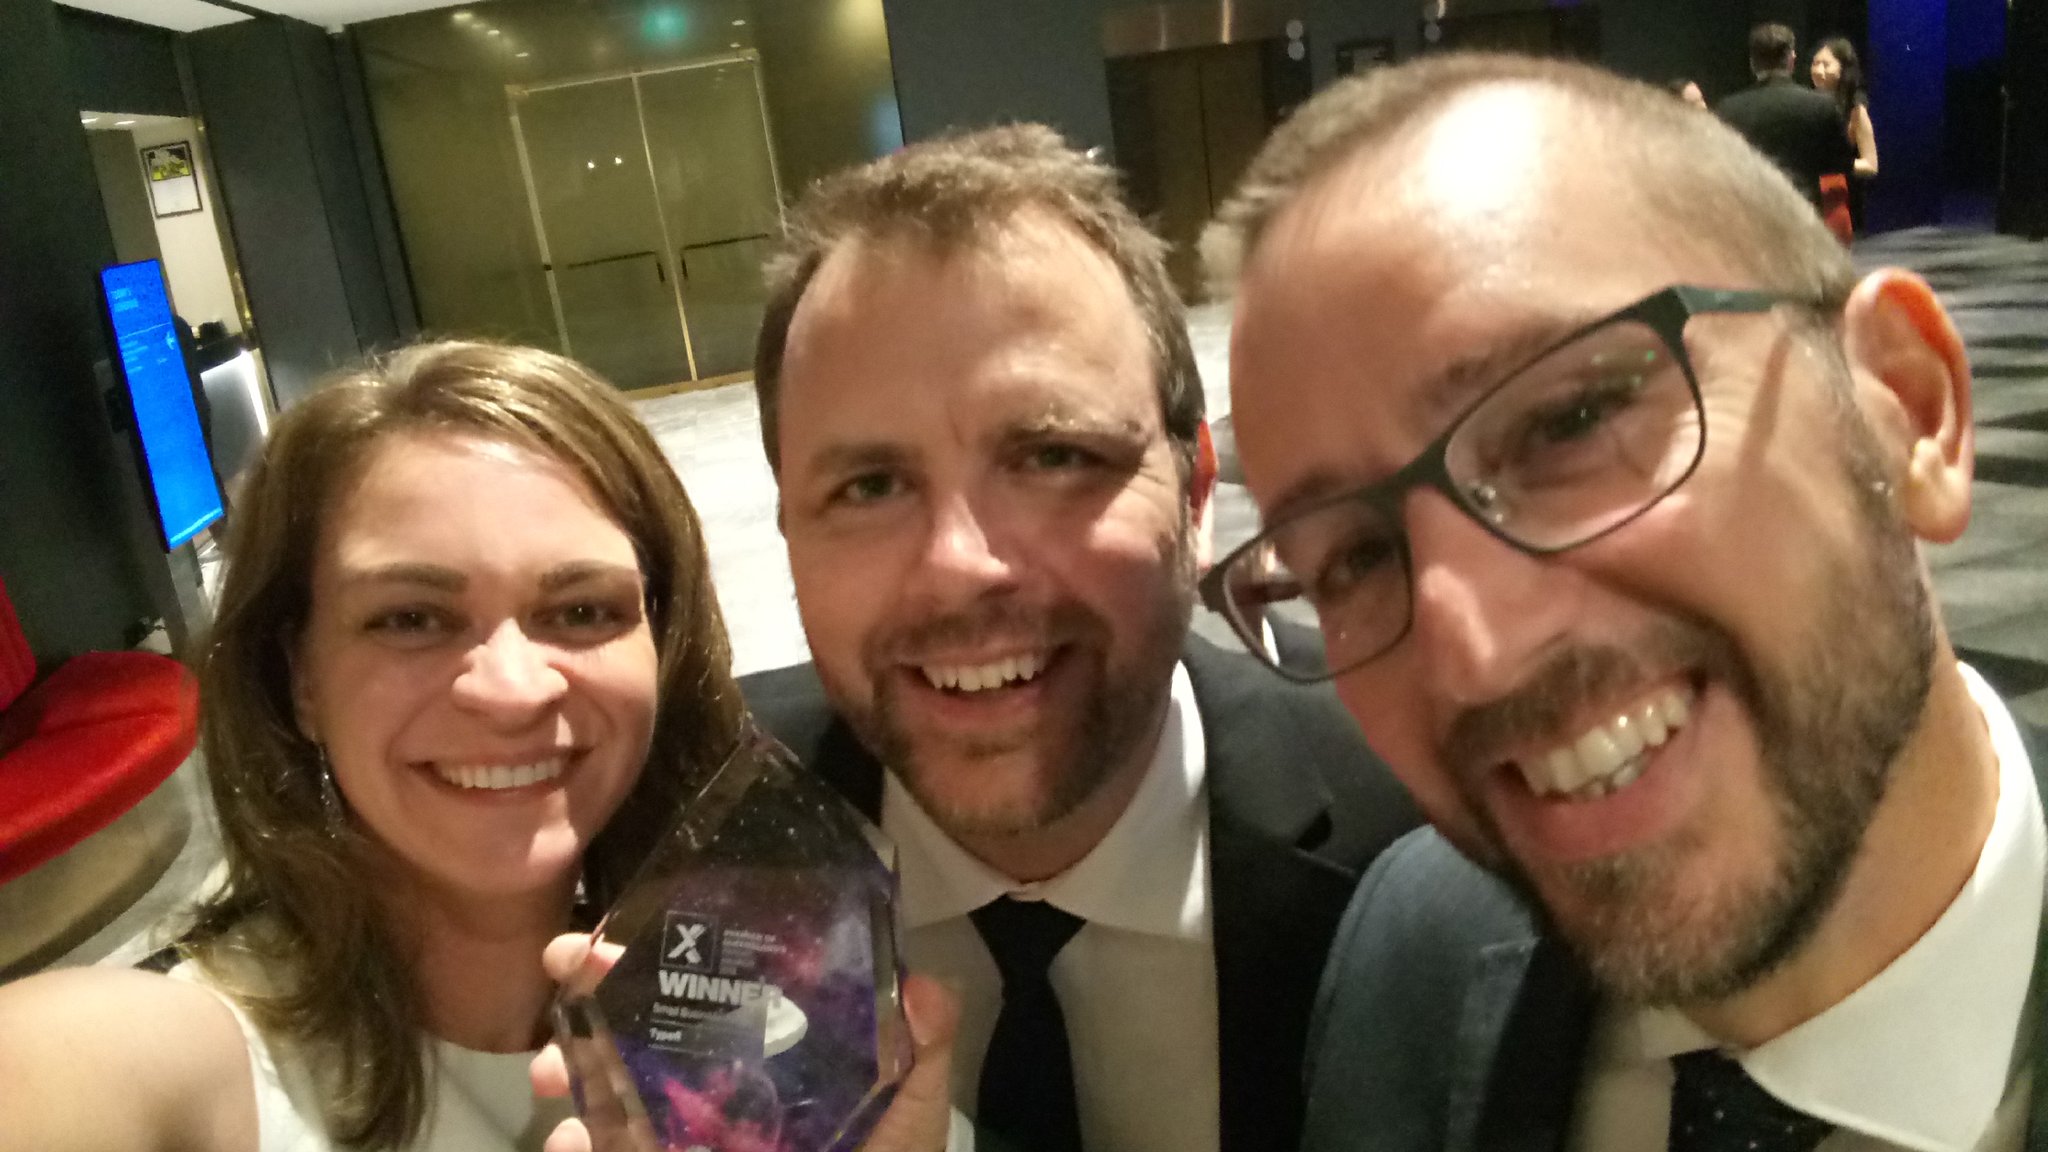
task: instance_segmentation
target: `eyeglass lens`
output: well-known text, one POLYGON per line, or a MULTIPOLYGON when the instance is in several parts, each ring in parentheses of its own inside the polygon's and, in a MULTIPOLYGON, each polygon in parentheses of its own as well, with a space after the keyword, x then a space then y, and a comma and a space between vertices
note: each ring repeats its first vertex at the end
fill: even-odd
MULTIPOLYGON (((1702 431, 1698 398, 1684 362, 1656 330, 1638 320, 1623 320, 1592 330, 1519 372, 1471 408, 1438 444, 1451 493, 1465 513, 1496 535, 1534 553, 1554 552, 1582 544, 1639 515, 1681 483, 1701 453, 1702 431)), ((1398 641, 1409 625, 1411 584, 1400 510, 1404 493, 1368 490, 1317 506, 1271 529, 1263 544, 1237 556, 1224 576, 1226 598, 1240 632, 1256 638, 1260 620, 1275 619, 1324 631, 1325 651, 1282 651, 1280 666, 1290 674, 1310 679, 1365 662, 1398 641)))

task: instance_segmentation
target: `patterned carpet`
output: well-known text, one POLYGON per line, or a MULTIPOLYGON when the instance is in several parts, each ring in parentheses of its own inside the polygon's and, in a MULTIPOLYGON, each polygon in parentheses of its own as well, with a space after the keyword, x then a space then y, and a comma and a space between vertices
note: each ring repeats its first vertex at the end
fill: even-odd
POLYGON ((2016 712, 2037 723, 2048 723, 2048 323, 2048 245, 1999 236, 1921 229, 1881 236, 1858 247, 1859 265, 1897 264, 1918 271, 1942 294, 1970 350, 1975 382, 1976 465, 1972 525, 1957 543, 1927 549, 1952 639, 1963 655, 2014 703, 2016 712))

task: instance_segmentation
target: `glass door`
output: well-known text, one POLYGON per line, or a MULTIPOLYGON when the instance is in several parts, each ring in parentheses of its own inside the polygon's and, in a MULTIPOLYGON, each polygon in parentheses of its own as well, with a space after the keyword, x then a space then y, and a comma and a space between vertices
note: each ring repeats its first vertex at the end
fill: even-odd
POLYGON ((749 371, 765 300, 760 271, 780 226, 780 197, 755 58, 745 57, 638 76, 659 207, 668 227, 699 379, 749 371))
POLYGON ((536 88, 514 93, 514 116, 544 261, 564 349, 624 389, 671 385, 693 378, 662 220, 656 206, 650 168, 631 78, 536 88))
POLYGON ((764 302, 760 268, 780 224, 780 198, 755 57, 748 53, 655 72, 511 89, 513 119, 561 339, 567 351, 626 390, 665 387, 747 371, 764 302))

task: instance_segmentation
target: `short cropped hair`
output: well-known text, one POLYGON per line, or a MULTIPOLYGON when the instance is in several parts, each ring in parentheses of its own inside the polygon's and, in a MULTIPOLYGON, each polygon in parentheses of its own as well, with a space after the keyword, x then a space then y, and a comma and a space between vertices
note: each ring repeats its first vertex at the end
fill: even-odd
POLYGON ((1045 212, 1077 231, 1114 264, 1148 332, 1165 431, 1185 477, 1191 472, 1205 401, 1185 324, 1184 308, 1164 264, 1165 246, 1124 203, 1115 170, 1092 155, 1072 148, 1055 130, 1036 124, 1016 124, 945 136, 914 144, 887 157, 828 176, 810 188, 788 214, 783 242, 765 269, 768 297, 755 356, 755 385, 765 452, 772 470, 779 474, 779 396, 785 350, 794 315, 817 270, 834 251, 857 241, 912 239, 943 257, 981 244, 1029 208, 1045 212))
POLYGON ((1792 65, 1796 50, 1796 36, 1791 28, 1781 23, 1764 23, 1754 26, 1749 34, 1748 47, 1751 70, 1757 75, 1788 70, 1792 65))
POLYGON ((1203 256, 1213 295, 1227 296, 1273 220, 1321 176, 1355 155, 1383 147, 1462 93, 1489 84, 1526 84, 1557 91, 1585 108, 1600 135, 1600 147, 1617 151, 1642 205, 1673 230, 1724 254, 1767 287, 1835 311, 1845 302, 1857 278, 1849 256, 1782 172, 1726 125, 1654 87, 1581 63, 1499 54, 1449 52, 1340 82, 1312 99, 1272 135, 1203 237, 1203 256))

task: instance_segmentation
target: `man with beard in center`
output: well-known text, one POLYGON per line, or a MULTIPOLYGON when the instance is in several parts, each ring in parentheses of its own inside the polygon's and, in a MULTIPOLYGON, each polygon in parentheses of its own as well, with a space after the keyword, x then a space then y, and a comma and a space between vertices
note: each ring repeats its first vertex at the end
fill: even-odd
POLYGON ((2048 1149, 2038 939, 2043 921, 2042 743, 1953 652, 1934 606, 1917 541, 1952 542, 1969 521, 1972 438, 1969 367, 1958 334, 1926 282, 1894 268, 1858 275, 1798 189, 1733 131, 1647 87, 1580 64, 1452 54, 1391 69, 1325 91, 1271 138, 1204 243, 1212 272, 1235 288, 1231 391, 1239 451, 1264 527, 1205 577, 1204 594, 1248 637, 1258 628, 1236 605, 1320 623, 1326 649, 1312 665, 1275 656, 1280 671, 1328 680, 1432 821, 1369 871, 1338 934, 1311 1030, 1306 1149, 1569 1149, 1575 1152, 2048 1149))
POLYGON ((792 209, 757 351, 756 390, 811 665, 744 678, 741 688, 761 721, 881 825, 899 848, 907 965, 950 986, 961 1001, 951 1098, 995 1144, 1035 1152, 1246 1152, 1292 1146, 1301 1122, 1300 1060, 1310 998, 1338 917, 1362 867, 1416 822, 1412 807, 1327 689, 1283 684, 1251 660, 1189 636, 1201 533, 1216 474, 1194 360, 1160 246, 1119 200, 1114 172, 1041 128, 1020 125, 927 142, 821 182, 792 209))

